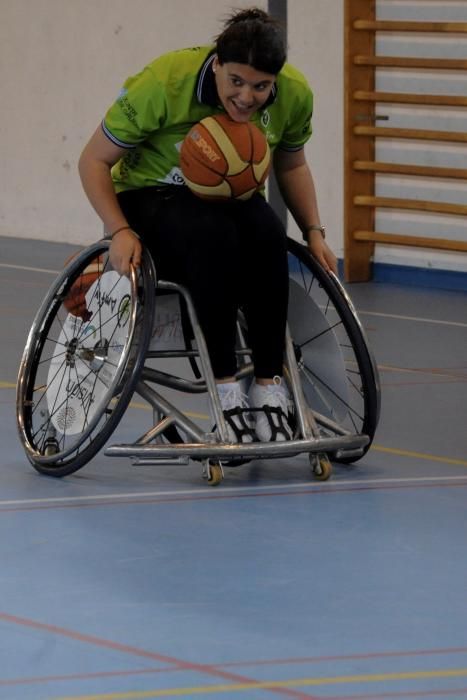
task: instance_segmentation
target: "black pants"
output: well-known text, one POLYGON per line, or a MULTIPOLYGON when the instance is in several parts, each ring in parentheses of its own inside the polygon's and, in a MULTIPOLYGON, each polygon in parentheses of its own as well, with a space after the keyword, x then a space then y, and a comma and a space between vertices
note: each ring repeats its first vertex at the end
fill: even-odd
POLYGON ((256 377, 271 377, 282 374, 284 343, 288 296, 288 275, 286 233, 281 222, 264 198, 257 194, 247 201, 208 202, 193 195, 186 187, 171 186, 164 189, 152 187, 120 193, 118 197, 120 205, 129 223, 140 236, 154 258, 158 278, 181 283, 190 291, 208 347, 214 375, 218 378, 234 375, 236 370, 235 348, 237 311, 241 306, 246 318, 256 377))

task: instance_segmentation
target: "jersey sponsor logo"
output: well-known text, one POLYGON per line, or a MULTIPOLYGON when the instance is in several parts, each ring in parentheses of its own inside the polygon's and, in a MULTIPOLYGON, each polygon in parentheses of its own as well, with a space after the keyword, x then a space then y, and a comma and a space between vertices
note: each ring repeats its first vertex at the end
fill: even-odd
POLYGON ((180 167, 173 167, 167 175, 163 178, 158 178, 158 182, 169 184, 178 185, 184 185, 185 183, 180 167))
POLYGON ((132 106, 125 93, 121 96, 117 100, 121 108, 123 113, 130 122, 136 127, 138 127, 137 123, 136 118, 138 114, 137 110, 132 106))
POLYGON ((130 176, 132 171, 137 169, 141 160, 141 152, 139 151, 133 150, 126 153, 120 161, 119 166, 119 175, 122 181, 126 181, 130 176))
POLYGON ((261 123, 264 127, 268 127, 268 126, 270 122, 270 115, 267 109, 262 112, 261 119, 261 123))
POLYGON ((302 132, 304 134, 305 134, 310 131, 311 119, 312 115, 310 114, 307 118, 303 127, 302 132))

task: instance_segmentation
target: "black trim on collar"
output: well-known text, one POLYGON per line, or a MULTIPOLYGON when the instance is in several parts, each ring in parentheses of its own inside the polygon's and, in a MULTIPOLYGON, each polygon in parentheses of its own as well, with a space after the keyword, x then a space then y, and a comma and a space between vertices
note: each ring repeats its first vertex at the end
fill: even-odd
MULTIPOLYGON (((211 53, 204 63, 198 75, 196 90, 196 96, 199 102, 214 107, 218 107, 220 102, 215 82, 214 72, 212 66, 216 53, 211 53)), ((277 85, 274 83, 269 97, 265 104, 261 107, 260 111, 268 107, 275 101, 277 94, 277 85)))

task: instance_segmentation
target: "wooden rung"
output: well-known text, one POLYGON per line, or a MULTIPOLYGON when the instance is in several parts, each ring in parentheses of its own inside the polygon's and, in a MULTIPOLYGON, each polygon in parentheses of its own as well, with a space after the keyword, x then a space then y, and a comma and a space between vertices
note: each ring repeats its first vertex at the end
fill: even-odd
POLYGON ((357 231, 353 231, 353 239, 360 241, 367 241, 405 246, 430 248, 460 252, 467 252, 467 242, 447 239, 420 237, 410 235, 406 235, 365 231, 357 231))
POLYGON ((408 57, 378 56, 356 55, 353 59, 354 64, 363 66, 392 67, 430 69, 457 70, 463 70, 467 69, 467 59, 456 59, 422 58, 408 57))
POLYGON ((382 102, 386 102, 404 104, 436 105, 445 106, 467 106, 467 97, 463 96, 442 95, 422 94, 397 93, 381 92, 374 92, 358 90, 353 93, 353 98, 358 101, 382 102))
POLYGON ((362 126, 354 126, 353 132, 355 135, 370 136, 385 138, 417 139, 454 142, 463 142, 467 143, 467 132, 454 132, 414 129, 362 126))
POLYGON ((360 171, 368 171, 381 173, 431 177, 444 178, 467 179, 467 169, 448 168, 433 166, 423 166, 408 164, 400 164, 371 161, 363 161, 357 160, 353 162, 353 169, 360 171))
POLYGON ((399 198, 378 197, 362 195, 358 195, 353 198, 354 205, 359 206, 402 209, 407 210, 411 210, 467 216, 467 205, 436 202, 421 200, 414 200, 399 198))
POLYGON ((354 29, 368 31, 414 32, 467 33, 467 23, 463 22, 416 22, 410 21, 368 20, 358 19, 353 22, 354 29))

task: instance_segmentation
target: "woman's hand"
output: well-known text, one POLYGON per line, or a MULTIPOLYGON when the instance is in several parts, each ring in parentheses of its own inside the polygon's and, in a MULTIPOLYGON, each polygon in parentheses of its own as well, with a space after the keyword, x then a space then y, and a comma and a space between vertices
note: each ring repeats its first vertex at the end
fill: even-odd
POLYGON ((110 260, 113 268, 121 275, 129 276, 130 270, 130 263, 137 268, 141 265, 142 246, 137 236, 133 233, 131 229, 123 229, 113 236, 109 252, 110 260))
POLYGON ((111 169, 126 153, 127 149, 117 146, 106 137, 101 126, 99 126, 82 152, 79 162, 79 171, 85 193, 97 213, 103 221, 105 230, 114 233, 109 251, 111 263, 116 271, 122 275, 129 275, 131 262, 135 267, 140 266, 142 249, 138 238, 127 225, 127 220, 121 209, 112 180, 111 169))
POLYGON ((332 272, 337 275, 337 259, 332 250, 331 250, 322 236, 321 232, 313 230, 308 235, 308 249, 313 256, 322 266, 327 272, 332 272))

